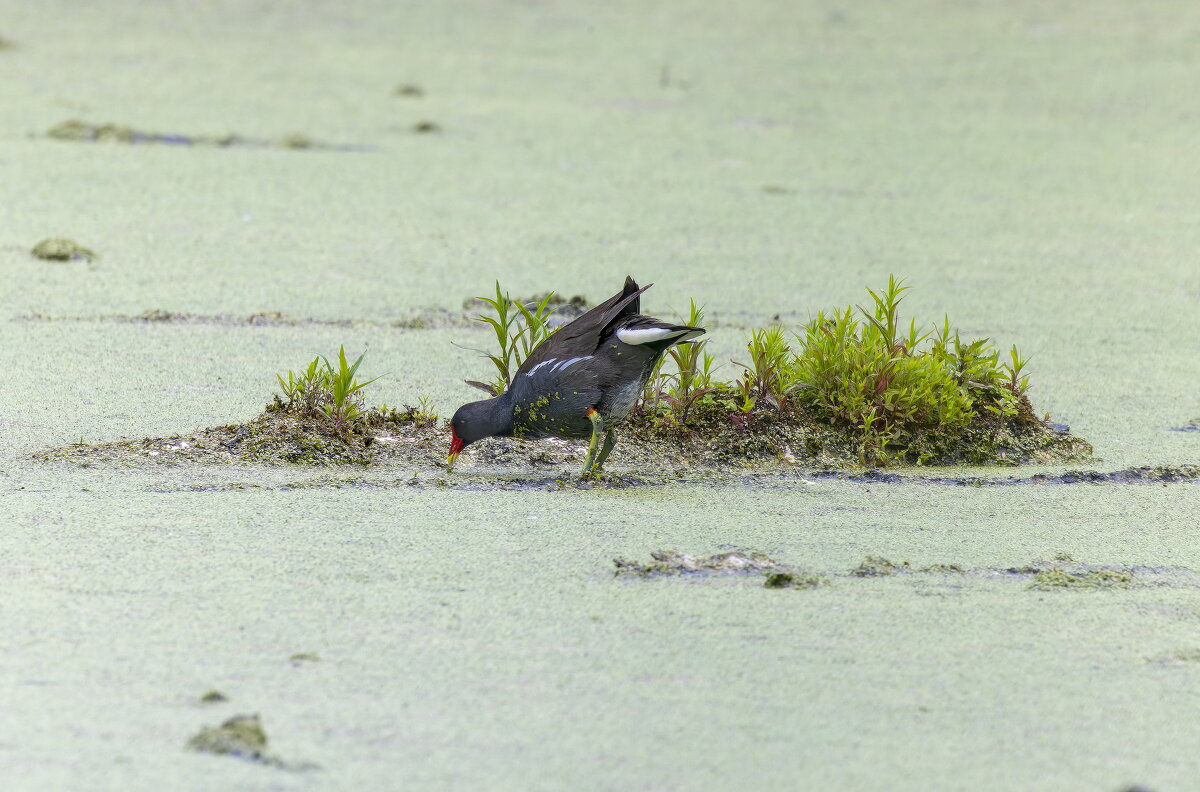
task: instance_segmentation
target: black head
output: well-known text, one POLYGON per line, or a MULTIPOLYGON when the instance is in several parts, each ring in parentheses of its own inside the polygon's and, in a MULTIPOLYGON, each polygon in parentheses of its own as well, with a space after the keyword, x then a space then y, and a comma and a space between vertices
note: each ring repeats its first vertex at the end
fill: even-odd
POLYGON ((452 465, 461 451, 466 445, 487 437, 511 433, 511 414, 508 407, 508 400, 502 397, 469 403, 458 409, 451 420, 452 438, 448 462, 452 465))

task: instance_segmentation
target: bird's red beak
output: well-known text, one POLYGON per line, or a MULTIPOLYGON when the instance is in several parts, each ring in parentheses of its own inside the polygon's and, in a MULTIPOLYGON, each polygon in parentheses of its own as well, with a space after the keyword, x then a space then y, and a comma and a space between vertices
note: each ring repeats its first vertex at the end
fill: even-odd
POLYGON ((453 467, 457 459, 465 444, 461 438, 457 434, 456 430, 452 427, 452 439, 448 457, 448 469, 453 467))

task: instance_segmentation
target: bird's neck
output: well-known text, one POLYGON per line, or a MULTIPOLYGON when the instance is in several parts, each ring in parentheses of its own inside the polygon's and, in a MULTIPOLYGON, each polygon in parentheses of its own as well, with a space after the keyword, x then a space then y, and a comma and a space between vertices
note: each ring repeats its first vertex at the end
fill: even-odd
POLYGON ((494 429, 493 436, 509 437, 514 434, 513 407, 513 393, 511 388, 499 396, 485 402, 489 407, 490 413, 491 428, 494 429))

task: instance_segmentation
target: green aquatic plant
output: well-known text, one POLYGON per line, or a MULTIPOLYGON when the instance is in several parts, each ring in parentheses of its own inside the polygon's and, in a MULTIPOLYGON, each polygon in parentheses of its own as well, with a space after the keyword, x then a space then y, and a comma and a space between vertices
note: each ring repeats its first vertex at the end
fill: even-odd
POLYGON ((886 290, 868 290, 874 304, 820 313, 804 326, 787 393, 793 393, 801 405, 823 419, 856 432, 862 462, 882 462, 897 451, 918 462, 929 461, 987 412, 1002 418, 1017 417, 1029 378, 1022 373, 1026 362, 1013 346, 1009 363, 1000 363, 998 353, 987 338, 964 343, 945 317, 941 326, 923 333, 912 319, 904 329, 898 309, 908 288, 891 276, 886 290))
POLYGON ((512 378, 531 352, 558 328, 549 325, 553 292, 549 292, 530 308, 520 301, 512 299, 507 292, 503 292, 497 280, 495 288, 495 297, 483 297, 477 298, 490 307, 494 315, 477 315, 474 319, 490 326, 495 335, 499 352, 477 351, 494 364, 498 376, 490 382, 467 380, 467 384, 485 391, 494 396, 504 393, 511 385, 512 378))
POLYGON ((336 368, 327 358, 320 356, 315 358, 299 374, 289 369, 286 380, 281 374, 276 374, 284 399, 278 399, 281 409, 297 411, 309 417, 325 417, 340 432, 347 432, 365 410, 362 391, 368 385, 376 381, 378 377, 361 383, 354 377, 366 354, 359 356, 352 364, 348 362, 343 345, 340 349, 336 368))
MULTIPOLYGON (((686 426, 692 409, 702 399, 719 389, 714 377, 715 356, 707 351, 708 339, 702 338, 670 347, 666 355, 658 360, 651 376, 644 387, 638 411, 656 414, 667 422, 679 427, 686 426), (673 364, 674 372, 665 370, 668 359, 673 364)), ((690 300, 689 313, 683 324, 695 327, 702 326, 704 315, 702 306, 698 306, 694 300, 690 300)))
POLYGON ((394 408, 382 403, 378 408, 374 408, 381 421, 396 424, 405 424, 410 423, 423 427, 429 427, 436 426, 440 418, 434 410, 430 396, 420 396, 416 406, 406 406, 401 409, 394 408))
POLYGON ((336 371, 327 359, 322 358, 328 378, 332 400, 322 405, 323 412, 339 426, 357 416, 363 408, 361 390, 379 378, 377 377, 360 384, 354 377, 366 353, 359 356, 353 364, 348 365, 343 345, 339 348, 338 365, 336 371))
POLYGON ((792 389, 796 376, 795 358, 785 337, 785 331, 782 325, 776 324, 764 329, 751 330, 751 339, 747 346, 751 360, 750 364, 733 361, 737 365, 746 370, 736 386, 741 399, 741 410, 748 413, 761 403, 766 403, 776 408, 783 407, 792 389))

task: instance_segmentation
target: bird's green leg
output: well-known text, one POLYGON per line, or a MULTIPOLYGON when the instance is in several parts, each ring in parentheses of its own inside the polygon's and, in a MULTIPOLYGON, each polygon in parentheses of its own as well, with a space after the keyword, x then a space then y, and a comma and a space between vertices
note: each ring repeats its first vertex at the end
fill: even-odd
POLYGON ((603 445, 594 464, 593 469, 596 472, 600 472, 604 464, 615 445, 616 438, 614 429, 609 427, 606 431, 603 445))
MULTIPOLYGON (((605 431, 603 418, 594 408, 588 407, 587 415, 593 425, 593 429, 581 476, 586 478, 589 474, 598 470, 598 463, 595 462, 600 444, 599 438, 605 431)), ((601 452, 601 462, 603 458, 603 452, 601 452)))

